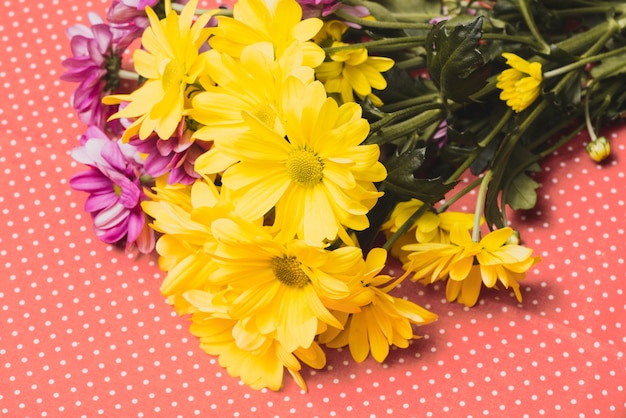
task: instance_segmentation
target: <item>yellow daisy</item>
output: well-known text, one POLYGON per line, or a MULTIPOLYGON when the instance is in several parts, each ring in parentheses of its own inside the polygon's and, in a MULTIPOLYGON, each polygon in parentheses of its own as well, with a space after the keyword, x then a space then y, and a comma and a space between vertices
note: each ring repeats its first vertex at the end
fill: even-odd
POLYGON ((389 275, 379 275, 380 271, 384 268, 388 252, 380 248, 374 248, 368 254, 363 273, 357 276, 358 288, 351 296, 351 301, 359 306, 360 310, 343 317, 345 321, 344 330, 330 328, 325 333, 320 335, 320 342, 324 343, 331 348, 337 348, 348 345, 353 358, 358 362, 364 361, 370 352, 376 361, 381 362, 385 360, 392 345, 402 348, 408 347, 410 339, 418 338, 413 334, 412 324, 424 325, 437 320, 437 315, 408 300, 392 296, 388 294, 394 288, 407 276, 408 272, 401 277, 389 284, 392 279, 389 275))
MULTIPOLYGON (((321 82, 305 84, 293 76, 287 80, 284 96, 281 101, 285 136, 248 112, 244 112, 244 118, 250 127, 248 131, 228 141, 216 141, 215 146, 218 151, 239 162, 228 168, 223 174, 222 183, 231 192, 236 212, 247 218, 254 219, 263 216, 275 207, 274 227, 283 238, 290 239, 297 234, 300 239, 316 241, 333 240, 338 236, 347 243, 352 242, 344 228, 363 230, 370 224, 366 215, 381 194, 375 189, 373 182, 382 181, 386 176, 386 170, 378 160, 380 151, 378 145, 360 145, 368 134, 369 124, 361 116, 361 107, 354 103, 338 106, 334 100, 327 97, 321 82)), ((200 173, 209 174, 196 167, 200 173)))
MULTIPOLYGON (((456 225, 468 230, 472 229, 474 221, 474 215, 460 212, 448 211, 440 213, 436 213, 432 211, 426 211, 417 219, 409 229, 406 234, 395 242, 391 249, 391 253, 403 262, 407 261, 407 251, 402 250, 403 246, 419 242, 424 243, 429 242, 450 243, 450 231, 456 225)), ((398 203, 392 212, 388 220, 383 224, 382 228, 388 237, 394 233, 418 210, 423 206, 423 202, 417 199, 410 199, 412 200, 398 203)))
POLYGON ((358 265, 363 262, 360 248, 348 247, 328 251, 300 240, 278 241, 262 227, 244 222, 224 218, 213 222, 211 231, 220 244, 212 256, 219 267, 210 276, 211 283, 218 286, 226 286, 235 297, 228 305, 228 317, 247 323, 264 336, 275 334, 275 339, 289 352, 302 348, 309 348, 317 334, 329 324, 337 328, 343 327, 326 307, 324 302, 342 299, 349 295, 348 283, 358 265))
POLYGON ((143 202, 142 207, 147 214, 153 218, 151 227, 162 234, 155 247, 159 255, 159 267, 168 274, 161 285, 161 292, 175 308, 179 314, 189 313, 190 305, 181 297, 183 293, 191 289, 206 289, 210 284, 208 278, 217 267, 209 253, 216 251, 217 243, 211 231, 211 224, 214 219, 228 216, 232 209, 213 184, 198 180, 193 186, 167 185, 163 181, 159 181, 150 196, 152 200, 143 202))
POLYGON ((217 355, 220 366, 224 367, 231 376, 240 378, 247 385, 256 390, 266 388, 273 390, 278 390, 282 387, 284 370, 288 371, 303 390, 308 389, 300 373, 301 366, 299 359, 303 361, 313 368, 321 369, 326 363, 325 354, 314 341, 308 349, 299 348, 292 353, 284 348, 276 339, 248 330, 241 326, 241 322, 203 312, 197 312, 192 317, 191 333, 199 338, 201 348, 210 355, 217 355), (254 341, 255 345, 254 349, 246 349, 239 346, 240 341, 254 341))
POLYGON ((506 59, 506 63, 513 68, 504 70, 497 78, 497 82, 496 87, 502 90, 500 94, 500 99, 506 102, 509 107, 516 112, 521 112, 529 106, 536 100, 540 93, 540 89, 543 78, 542 69, 542 65, 537 62, 529 62, 514 54, 510 53, 503 53, 502 56, 506 59))
MULTIPOLYGON (((355 102, 354 93, 361 99, 369 98, 375 106, 383 106, 382 101, 372 92, 372 88, 382 90, 387 87, 387 82, 381 74, 393 67, 394 62, 391 58, 369 56, 366 48, 359 48, 342 51, 330 54, 327 60, 315 68, 316 78, 324 83, 326 90, 330 93, 339 93, 343 103, 355 102)), ((334 20, 325 22, 323 30, 315 37, 316 42, 326 47, 339 47, 349 45, 341 41, 343 34, 348 27, 345 23, 334 20)))
POLYGON ((210 87, 194 96, 192 109, 188 115, 203 125, 194 133, 194 137, 203 140, 219 140, 222 136, 236 135, 247 130, 248 126, 241 116, 242 111, 247 111, 266 123, 271 128, 284 133, 278 113, 278 102, 283 82, 287 76, 294 76, 306 83, 312 82, 314 78, 313 68, 302 66, 302 53, 295 44, 278 60, 274 60, 274 49, 270 43, 262 42, 245 47, 239 60, 213 50, 209 51, 208 68, 217 86, 210 87))
POLYGON ((213 12, 203 14, 193 23, 194 15, 198 0, 192 0, 184 8, 180 15, 171 9, 170 1, 166 2, 166 17, 160 21, 150 6, 145 9, 151 25, 142 34, 142 48, 136 49, 133 56, 135 68, 138 74, 146 80, 144 84, 130 94, 111 95, 104 98, 103 102, 107 104, 116 104, 124 102, 129 103, 109 119, 126 118, 135 119, 124 133, 123 138, 128 139, 138 133, 141 140, 146 138, 155 131, 161 139, 169 139, 178 126, 185 111, 185 98, 188 86, 209 76, 203 72, 206 64, 206 54, 200 54, 199 49, 207 40, 210 33, 206 26, 213 12))
POLYGON ((219 51, 238 58, 245 46, 260 42, 267 42, 271 43, 277 56, 281 56, 284 52, 294 41, 298 41, 298 46, 303 52, 305 66, 315 67, 323 61, 325 54, 319 46, 310 41, 322 27, 322 20, 315 18, 302 19, 302 7, 294 0, 279 0, 268 2, 261 0, 241 0, 235 3, 233 10, 233 17, 217 16, 218 26, 211 32, 215 35, 210 38, 210 46, 219 51))
POLYGON ((535 264, 540 261, 540 257, 531 257, 532 250, 523 246, 507 243, 515 231, 508 227, 492 231, 478 242, 472 241, 470 233, 462 228, 453 228, 450 237, 450 244, 434 243, 421 243, 409 245, 402 248, 411 252, 408 257, 411 262, 404 266, 415 273, 414 279, 426 284, 448 278, 447 297, 449 301, 457 300, 468 306, 472 306, 476 303, 482 284, 489 288, 495 287, 499 281, 505 288, 512 288, 519 302, 522 298, 519 289, 519 282, 525 279, 526 272, 535 264), (461 284, 450 283, 450 281, 465 282, 461 284))

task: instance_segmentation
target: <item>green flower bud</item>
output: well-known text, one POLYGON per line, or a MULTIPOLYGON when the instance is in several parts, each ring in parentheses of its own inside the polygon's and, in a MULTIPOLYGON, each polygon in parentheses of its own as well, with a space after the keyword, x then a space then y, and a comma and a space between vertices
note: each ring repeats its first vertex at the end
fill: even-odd
POLYGON ((598 162, 602 161, 610 155, 611 151, 610 143, 605 136, 601 136, 592 141, 586 146, 586 150, 589 155, 594 161, 598 162))

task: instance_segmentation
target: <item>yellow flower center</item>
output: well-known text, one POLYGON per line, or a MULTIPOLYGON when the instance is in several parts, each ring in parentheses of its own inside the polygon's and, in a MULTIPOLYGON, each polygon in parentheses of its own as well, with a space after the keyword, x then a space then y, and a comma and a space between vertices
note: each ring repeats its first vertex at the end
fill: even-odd
POLYGON ((301 288, 308 284, 309 279, 301 267, 301 263, 293 256, 284 256, 282 257, 274 257, 271 261, 272 270, 276 278, 282 283, 287 286, 301 288))
POLYGON ((164 91, 175 85, 179 85, 183 81, 184 75, 183 67, 180 63, 175 60, 170 60, 165 66, 163 70, 162 79, 162 84, 164 91))
POLYGON ((312 187, 318 184, 322 181, 324 164, 321 158, 311 151, 306 149, 301 149, 291 152, 286 161, 286 169, 291 180, 302 186, 308 187, 312 187))
POLYGON ((269 104, 264 104, 256 107, 254 114, 257 118, 270 128, 273 129, 275 128, 276 117, 277 117, 276 113, 269 104))

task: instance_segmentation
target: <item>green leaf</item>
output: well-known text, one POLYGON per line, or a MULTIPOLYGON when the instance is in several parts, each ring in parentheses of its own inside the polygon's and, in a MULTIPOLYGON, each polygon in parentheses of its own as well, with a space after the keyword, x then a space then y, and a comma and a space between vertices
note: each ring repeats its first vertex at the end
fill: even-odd
POLYGON ((454 188, 455 183, 445 184, 443 178, 421 179, 415 178, 414 172, 424 163, 426 148, 415 148, 390 158, 385 162, 388 172, 387 178, 383 184, 385 188, 395 193, 402 199, 416 198, 424 202, 433 203, 443 198, 446 192, 454 188))
POLYGON ((525 173, 521 173, 514 178, 506 190, 505 201, 513 210, 518 210, 522 209, 524 210, 531 209, 537 204, 537 195, 536 190, 539 186, 539 184, 527 175, 525 173))
POLYGON ((623 64, 626 62, 626 53, 624 53, 619 55, 605 59, 600 63, 591 69, 591 75, 594 79, 598 80, 617 75, 626 73, 626 65, 623 64))
POLYGON ((427 67, 430 77, 440 90, 443 97, 461 103, 469 102, 469 96, 478 91, 485 84, 489 72, 475 70, 484 67, 484 58, 479 49, 479 44, 482 34, 482 17, 473 18, 468 22, 468 17, 463 16, 454 18, 437 24, 429 33, 426 40, 427 60, 427 67))

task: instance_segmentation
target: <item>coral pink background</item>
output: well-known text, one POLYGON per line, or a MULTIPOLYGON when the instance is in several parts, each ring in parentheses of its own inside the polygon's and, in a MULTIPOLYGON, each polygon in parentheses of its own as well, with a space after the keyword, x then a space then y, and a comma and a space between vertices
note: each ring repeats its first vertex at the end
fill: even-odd
POLYGON ((612 159, 598 166, 583 152, 587 137, 581 135, 544 163, 537 208, 512 219, 526 243, 544 259, 530 271, 522 287, 524 302, 519 305, 508 291, 483 291, 478 305, 471 310, 445 301, 444 287, 405 283, 398 291, 440 315, 440 320, 417 331, 425 336, 405 350, 393 350, 383 365, 369 359, 357 365, 346 351, 328 350, 328 365, 323 371, 303 370, 310 391, 303 393, 287 375, 284 389, 277 393, 249 389, 218 366, 216 359, 203 353, 188 329, 188 320, 176 316, 158 292, 163 277, 153 256, 133 256, 98 241, 91 230, 89 216, 81 210, 86 195, 70 190, 68 179, 81 169, 68 155, 84 128, 77 120, 68 100, 75 85, 59 81, 62 60, 70 53, 64 28, 86 20, 87 11, 105 12, 108 0, 2 0, 3 16, 0 28, 0 167, 3 177, 0 198, 0 415, 10 417, 105 416, 110 417, 195 416, 406 417, 477 416, 521 417, 626 416, 626 374, 624 354, 626 342, 625 251, 626 131, 615 128, 606 132, 615 150, 612 159))

